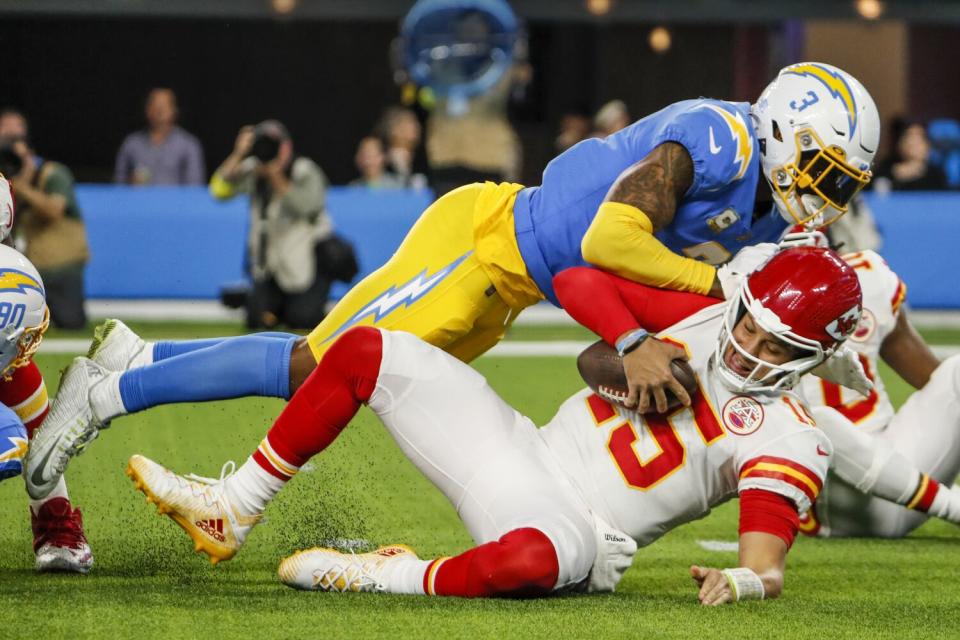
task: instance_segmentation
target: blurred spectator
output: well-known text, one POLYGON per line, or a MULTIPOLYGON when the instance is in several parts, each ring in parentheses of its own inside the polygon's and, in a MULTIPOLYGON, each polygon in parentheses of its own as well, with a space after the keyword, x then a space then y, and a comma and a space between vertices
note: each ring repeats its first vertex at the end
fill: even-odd
POLYGON ((414 112, 404 107, 390 107, 384 113, 376 128, 377 133, 385 145, 386 171, 404 187, 423 188, 428 184, 423 172, 425 168, 421 149, 422 127, 414 112))
POLYGON ((605 137, 621 130, 631 123, 630 115, 625 103, 621 100, 617 99, 608 102, 599 109, 594 119, 594 127, 597 135, 601 137, 605 137))
POLYGON ((52 322, 59 328, 82 329, 86 323, 84 304, 84 266, 89 256, 85 229, 74 191, 74 177, 65 165, 38 157, 30 146, 28 124, 24 116, 16 110, 9 109, 0 113, 0 170, 10 179, 16 201, 16 231, 18 244, 24 243, 24 254, 37 268, 43 280, 52 322))
POLYGON ((930 163, 930 146, 924 125, 917 123, 912 123, 905 126, 899 136, 893 154, 876 169, 875 188, 880 191, 887 189, 900 190, 940 190, 948 188, 946 178, 942 170, 930 163))
POLYGON ((355 164, 361 176, 350 182, 350 186, 363 186, 369 188, 395 188, 404 186, 402 181, 392 174, 386 172, 386 158, 381 139, 375 136, 368 136, 361 139, 355 157, 355 164))
POLYGON ((489 181, 515 181, 519 179, 522 155, 519 139, 507 117, 507 109, 514 82, 514 74, 508 73, 487 92, 466 100, 449 97, 438 99, 428 121, 427 148, 432 186, 438 196, 467 183, 489 181))
POLYGON ((206 172, 202 148, 197 139, 176 124, 178 113, 176 97, 173 91, 167 88, 155 88, 149 93, 145 108, 147 129, 129 134, 117 152, 114 182, 125 184, 182 185, 192 184, 204 184, 206 172))
POLYGON ((554 143, 555 150, 558 154, 565 151, 579 142, 589 137, 591 133, 591 124, 589 118, 581 114, 573 113, 563 114, 561 119, 559 132, 554 143))
POLYGON ((254 286, 247 299, 247 325, 251 328, 273 328, 282 323, 292 328, 312 328, 323 319, 331 281, 318 267, 317 244, 332 235, 332 222, 325 209, 326 176, 311 159, 295 155, 292 139, 284 126, 276 120, 267 120, 255 126, 243 126, 236 139, 234 150, 212 176, 210 187, 212 196, 225 200, 241 192, 250 194, 251 222, 248 244, 248 263, 254 286))

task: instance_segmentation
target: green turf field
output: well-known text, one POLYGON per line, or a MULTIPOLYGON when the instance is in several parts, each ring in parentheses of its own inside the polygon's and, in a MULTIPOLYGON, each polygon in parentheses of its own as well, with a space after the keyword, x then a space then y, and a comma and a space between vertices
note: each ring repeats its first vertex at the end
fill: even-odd
MULTIPOLYGON (((186 536, 169 519, 157 515, 122 473, 128 455, 140 452, 181 471, 217 476, 224 460, 242 461, 256 447, 282 403, 255 399, 212 404, 161 408, 116 422, 67 473, 73 501, 82 508, 97 564, 89 576, 33 574, 26 498, 18 479, 0 483, 0 611, 6 614, 0 637, 41 639, 66 637, 209 638, 424 638, 789 638, 960 638, 960 529, 931 521, 904 541, 799 539, 791 553, 785 595, 778 601, 706 609, 696 606, 696 591, 686 572, 690 563, 733 566, 735 553, 703 551, 696 540, 736 540, 736 504, 729 504, 640 551, 616 594, 523 601, 476 601, 356 594, 295 593, 274 578, 277 561, 294 549, 335 539, 410 543, 423 557, 454 554, 470 544, 450 505, 411 466, 367 410, 326 453, 313 461, 314 470, 297 476, 267 511, 267 521, 256 529, 238 558, 214 568, 193 552, 186 536)), ((476 365, 507 400, 542 424, 564 398, 581 386, 571 358, 482 358, 476 365)), ((165 327, 140 326, 147 334, 188 336, 237 331, 237 327, 165 327)), ((521 339, 587 339, 578 329, 518 329, 521 339)), ((70 357, 43 355, 37 358, 52 388, 70 357)), ((897 403, 907 394, 901 382, 890 381, 897 403)), ((940 332, 940 343, 960 343, 958 333, 940 332)))

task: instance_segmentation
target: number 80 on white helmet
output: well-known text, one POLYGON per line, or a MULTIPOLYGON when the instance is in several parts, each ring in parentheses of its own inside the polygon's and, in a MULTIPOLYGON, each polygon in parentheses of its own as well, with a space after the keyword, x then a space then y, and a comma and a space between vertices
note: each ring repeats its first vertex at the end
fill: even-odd
POLYGON ((29 363, 39 346, 43 336, 49 325, 49 311, 46 304, 43 282, 37 270, 28 259, 11 247, 0 245, 0 376, 8 380, 14 370, 29 363))

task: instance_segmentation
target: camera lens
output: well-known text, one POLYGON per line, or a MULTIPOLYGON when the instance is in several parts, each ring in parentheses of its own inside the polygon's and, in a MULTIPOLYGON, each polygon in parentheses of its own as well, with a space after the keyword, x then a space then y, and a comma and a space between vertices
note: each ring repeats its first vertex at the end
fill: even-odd
POLYGON ((23 164, 21 157, 14 151, 12 142, 5 142, 0 145, 0 173, 8 177, 19 174, 22 168, 23 164))

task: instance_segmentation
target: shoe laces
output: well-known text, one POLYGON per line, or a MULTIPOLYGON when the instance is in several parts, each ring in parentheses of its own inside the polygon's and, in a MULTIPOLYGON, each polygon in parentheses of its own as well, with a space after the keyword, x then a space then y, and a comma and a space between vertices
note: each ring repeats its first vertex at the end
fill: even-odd
POLYGON ((218 501, 222 492, 225 480, 235 473, 236 469, 236 463, 230 459, 222 466, 219 478, 214 478, 197 475, 192 473, 179 477, 171 473, 178 482, 182 479, 193 495, 202 498, 206 506, 211 507, 218 501))
POLYGON ((232 459, 223 464, 219 478, 206 477, 191 473, 183 476, 185 479, 207 485, 216 485, 222 482, 235 473, 236 469, 236 464, 232 459))
POLYGON ((70 502, 62 498, 56 498, 43 504, 38 513, 33 517, 34 543, 35 550, 46 543, 56 547, 78 549, 87 544, 83 531, 82 515, 80 510, 71 508, 70 502))
POLYGON ((321 582, 326 578, 328 589, 338 592, 358 591, 362 592, 377 591, 385 591, 386 587, 379 579, 376 574, 382 567, 384 560, 376 560, 358 561, 358 555, 351 551, 350 559, 342 563, 337 563, 325 572, 314 571, 315 584, 321 582), (336 584, 343 578, 343 587, 339 588, 336 584))

